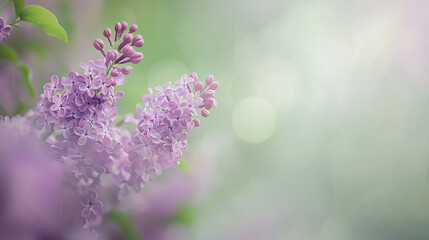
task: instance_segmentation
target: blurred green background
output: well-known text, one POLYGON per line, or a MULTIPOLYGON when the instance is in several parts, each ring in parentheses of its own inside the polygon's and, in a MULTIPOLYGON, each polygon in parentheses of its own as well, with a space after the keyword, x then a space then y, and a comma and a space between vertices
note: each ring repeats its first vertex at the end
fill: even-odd
POLYGON ((93 48, 92 40, 99 37, 105 27, 113 28, 115 21, 137 23, 145 41, 142 51, 145 57, 120 88, 125 94, 118 107, 121 115, 134 111, 141 95, 147 92, 147 88, 178 80, 183 73, 196 72, 201 79, 212 73, 221 84, 215 95, 220 106, 190 134, 189 146, 183 157, 190 170, 201 175, 198 191, 189 203, 194 210, 195 220, 189 227, 189 239, 339 239, 429 239, 429 150, 428 145, 429 91, 428 85, 429 43, 429 2, 400 0, 380 1, 341 1, 223 0, 213 1, 191 0, 122 1, 112 0, 47 1, 45 6, 53 11, 69 34, 69 45, 49 39, 53 52, 43 64, 33 64, 40 82, 46 82, 51 74, 66 75, 68 69, 78 71, 80 62, 101 57, 93 48), (45 72, 36 69, 48 66, 47 61, 58 66, 45 72))

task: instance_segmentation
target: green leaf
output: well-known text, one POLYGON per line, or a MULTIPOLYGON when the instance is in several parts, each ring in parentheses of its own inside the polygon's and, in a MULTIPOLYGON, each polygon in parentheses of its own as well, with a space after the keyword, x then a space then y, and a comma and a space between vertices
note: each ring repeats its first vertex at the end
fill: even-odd
POLYGON ((53 36, 67 43, 67 35, 65 31, 58 23, 56 16, 48 10, 40 6, 36 5, 29 5, 22 9, 19 13, 20 20, 32 23, 41 27, 45 30, 48 35, 53 36))
POLYGON ((31 97, 34 97, 34 87, 31 80, 31 71, 29 67, 23 64, 18 64, 18 67, 21 72, 23 75, 24 81, 27 88, 31 97))
POLYGON ((189 173, 189 171, 187 163, 183 161, 180 161, 178 167, 179 169, 185 173, 189 173))
POLYGON ((186 204, 182 204, 184 205, 180 206, 174 216, 173 216, 169 219, 170 221, 180 223, 188 227, 194 224, 196 217, 195 209, 190 206, 186 204))
POLYGON ((15 12, 15 16, 17 17, 19 16, 19 12, 24 8, 25 0, 13 0, 13 3, 15 12))
POLYGON ((14 114, 15 115, 23 115, 27 110, 27 106, 25 104, 21 103, 19 103, 16 108, 14 114))
POLYGON ((5 44, 0 44, 0 59, 11 61, 17 64, 18 60, 18 58, 17 54, 15 50, 9 46, 5 44))
POLYGON ((136 225, 132 217, 128 214, 127 213, 116 210, 111 210, 108 214, 108 218, 114 222, 120 227, 124 234, 126 240, 139 240, 143 239, 140 235, 140 234, 136 225))

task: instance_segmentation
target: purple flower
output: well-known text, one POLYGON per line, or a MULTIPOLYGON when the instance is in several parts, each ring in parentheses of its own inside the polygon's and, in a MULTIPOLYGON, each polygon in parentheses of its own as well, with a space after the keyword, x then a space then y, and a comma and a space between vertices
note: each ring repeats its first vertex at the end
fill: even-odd
POLYGON ((11 26, 10 25, 6 25, 4 19, 0 17, 0 43, 6 40, 10 37, 11 26))
POLYGON ((79 89, 81 92, 85 92, 87 93, 89 97, 94 97, 96 90, 97 90, 101 87, 102 83, 101 79, 97 78, 94 80, 89 79, 91 78, 86 77, 81 85, 79 85, 79 89))
POLYGON ((106 71, 106 67, 103 60, 97 60, 93 61, 91 60, 86 64, 80 64, 81 68, 85 70, 85 75, 88 76, 96 76, 101 73, 106 71))
POLYGON ((66 91, 63 91, 61 95, 57 94, 54 95, 52 99, 53 103, 53 104, 50 108, 51 111, 57 112, 57 114, 59 117, 63 117, 66 115, 66 111, 71 108, 70 107, 68 104, 68 96, 66 91))
POLYGON ((54 130, 58 132, 62 133, 65 139, 69 139, 74 128, 75 124, 76 123, 72 120, 65 122, 64 121, 54 124, 54 130))
POLYGON ((81 112, 85 112, 88 110, 91 112, 93 112, 95 108, 95 105, 97 102, 98 101, 92 98, 88 95, 87 94, 83 94, 75 97, 74 101, 75 101, 76 108, 81 112))
MULTIPOLYGON (((179 164, 178 161, 187 145, 187 137, 192 128, 199 126, 200 122, 196 117, 207 116, 211 107, 216 105, 214 98, 214 90, 219 86, 210 76, 204 85, 193 72, 190 76, 184 75, 173 85, 168 82, 152 91, 142 97, 143 108, 137 104, 137 113, 128 115, 116 125, 118 115, 117 102, 125 94, 120 91, 115 91, 114 86, 124 83, 124 75, 130 74, 131 66, 118 66, 128 62, 137 63, 144 55, 135 52, 134 47, 140 46, 140 37, 136 37, 138 44, 133 44, 132 32, 126 33, 122 39, 127 23, 117 25, 114 42, 107 30, 105 34, 114 49, 104 54, 104 44, 97 40, 95 47, 102 52, 104 59, 92 61, 81 65, 84 71, 82 75, 71 71, 67 78, 51 77, 51 83, 45 84, 43 93, 33 116, 28 116, 28 120, 37 124, 37 128, 33 128, 36 136, 45 140, 57 162, 61 163, 66 179, 64 186, 76 196, 81 196, 84 207, 81 214, 85 221, 85 226, 91 228, 101 223, 103 206, 96 191, 102 196, 107 184, 112 184, 121 193, 126 193, 131 189, 138 191, 148 182, 153 180, 155 176, 179 164), (119 127, 124 123, 133 123, 135 128, 132 132, 119 127), (116 58, 118 52, 123 55, 116 58), (123 47, 121 52, 119 46, 123 47)), ((23 123, 14 119, 15 122, 23 123)), ((31 131, 31 127, 26 131, 31 131)))
POLYGON ((62 217, 57 210, 60 206, 59 204, 62 199, 63 194, 62 185, 63 177, 60 170, 54 166, 56 162, 52 158, 42 142, 37 139, 34 135, 24 133, 22 128, 16 126, 24 124, 31 128, 31 123, 25 118, 14 117, 13 119, 6 118, 0 121, 0 222, 2 223, 0 227, 0 239, 37 239, 41 236, 56 239, 62 239, 60 235, 60 230, 62 223, 62 217))
POLYGON ((109 87, 112 85, 112 81, 111 78, 107 78, 105 74, 106 73, 101 73, 103 74, 98 75, 96 79, 94 80, 100 80, 101 94, 106 95, 107 95, 109 91, 109 87))
POLYGON ((100 215, 103 213, 103 204, 98 200, 98 196, 96 192, 92 190, 90 190, 88 194, 83 196, 83 203, 84 207, 81 213, 82 218, 83 217, 87 217, 91 214, 100 215))
POLYGON ((87 139, 96 139, 97 136, 95 131, 93 131, 90 124, 86 124, 82 127, 84 128, 79 127, 75 127, 74 129, 74 133, 78 136, 80 136, 78 142, 79 145, 84 145, 87 141, 87 139))
POLYGON ((82 83, 84 82, 84 77, 74 72, 70 72, 69 74, 69 78, 64 78, 62 81, 63 86, 78 86, 82 83))
POLYGON ((48 92, 47 97, 50 98, 54 95, 56 91, 60 91, 64 89, 64 87, 60 81, 58 77, 58 76, 55 75, 51 77, 51 83, 46 83, 43 88, 48 92))

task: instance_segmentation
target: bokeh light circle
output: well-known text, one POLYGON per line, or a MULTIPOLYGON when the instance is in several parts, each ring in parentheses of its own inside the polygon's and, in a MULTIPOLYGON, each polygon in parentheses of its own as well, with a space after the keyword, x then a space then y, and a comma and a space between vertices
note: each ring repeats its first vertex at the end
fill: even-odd
POLYGON ((272 134, 275 128, 276 122, 276 117, 275 112, 271 104, 266 100, 262 98, 258 97, 249 97, 240 101, 236 106, 234 110, 232 118, 233 128, 236 135, 241 139, 247 142, 252 143, 257 143, 262 142, 268 139, 272 134))

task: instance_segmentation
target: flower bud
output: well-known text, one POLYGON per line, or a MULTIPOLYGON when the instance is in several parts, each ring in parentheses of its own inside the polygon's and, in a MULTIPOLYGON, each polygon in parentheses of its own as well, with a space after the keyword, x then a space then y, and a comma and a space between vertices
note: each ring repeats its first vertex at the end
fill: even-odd
POLYGON ((138 35, 134 36, 134 37, 132 41, 132 44, 130 45, 138 47, 142 47, 144 43, 144 41, 141 35, 138 35))
POLYGON ((104 29, 103 34, 106 38, 110 38, 111 37, 111 33, 112 33, 110 29, 109 28, 105 28, 107 29, 104 29))
POLYGON ((120 31, 122 27, 120 23, 118 21, 115 25, 115 31, 118 32, 120 31))
POLYGON ((200 125, 200 120, 195 118, 193 119, 192 120, 192 121, 194 125, 194 127, 199 127, 200 125))
POLYGON ((115 25, 115 41, 119 40, 118 39, 118 37, 121 31, 122 26, 121 25, 118 21, 115 25))
POLYGON ((126 66, 120 69, 120 71, 125 75, 129 75, 132 69, 130 66, 126 66))
POLYGON ((114 78, 115 77, 119 75, 119 71, 117 69, 113 69, 111 72, 111 74, 114 78))
POLYGON ((203 107, 208 110, 210 110, 213 106, 214 105, 210 102, 204 102, 203 107))
POLYGON ((206 79, 206 81, 205 81, 207 85, 209 85, 213 82, 214 78, 214 76, 213 75, 209 75, 206 79))
POLYGON ((205 99, 208 98, 214 98, 215 93, 214 92, 213 90, 208 90, 204 92, 201 96, 201 98, 205 99))
POLYGON ((135 52, 132 46, 128 45, 126 45, 123 49, 122 51, 124 55, 124 56, 129 57, 131 57, 135 52))
POLYGON ((200 93, 203 89, 203 85, 201 81, 197 81, 194 86, 194 90, 196 91, 200 91, 200 93))
POLYGON ((134 36, 130 33, 129 33, 125 35, 122 42, 118 48, 118 50, 120 50, 126 45, 132 41, 133 37, 134 36))
POLYGON ((142 53, 138 53, 138 52, 132 56, 131 61, 133 64, 136 64, 140 62, 143 58, 143 54, 142 53))
POLYGON ((218 88, 219 84, 220 83, 216 81, 211 83, 210 82, 209 89, 214 90, 216 90, 218 88))
POLYGON ((137 32, 138 26, 135 24, 134 24, 130 27, 129 31, 130 33, 134 33, 136 30, 137 32))
POLYGON ((112 61, 116 60, 118 56, 118 52, 115 50, 109 50, 107 53, 107 60, 112 61))
POLYGON ((211 114, 210 113, 207 109, 203 108, 202 110, 201 108, 201 114, 203 117, 207 117, 211 114))
POLYGON ((103 41, 100 39, 98 38, 94 40, 93 44, 96 50, 102 50, 104 47, 103 41))
POLYGON ((127 44, 131 42, 133 38, 133 35, 130 33, 129 33, 125 35, 123 39, 123 43, 127 44))
POLYGON ((213 105, 214 101, 214 99, 212 98, 207 98, 202 101, 205 103, 209 103, 213 105))
POLYGON ((127 22, 123 21, 121 24, 121 30, 122 32, 127 31, 125 30, 129 27, 128 26, 127 22))
POLYGON ((112 33, 110 29, 109 28, 105 28, 107 29, 104 29, 103 34, 108 40, 110 45, 113 46, 113 44, 111 38, 111 33, 112 33))
POLYGON ((196 82, 198 79, 198 77, 196 73, 194 72, 193 71, 190 75, 190 77, 194 79, 196 82))

